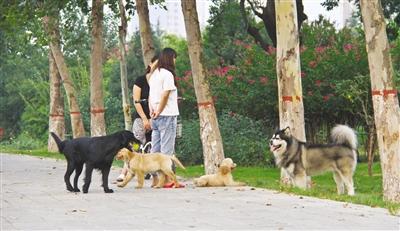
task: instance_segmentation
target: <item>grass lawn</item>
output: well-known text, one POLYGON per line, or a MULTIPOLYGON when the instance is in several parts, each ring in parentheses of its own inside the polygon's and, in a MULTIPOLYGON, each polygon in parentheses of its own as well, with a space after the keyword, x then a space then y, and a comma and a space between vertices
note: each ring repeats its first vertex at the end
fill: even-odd
MULTIPOLYGON (((279 182, 280 171, 276 168, 254 167, 237 167, 233 173, 235 180, 245 182, 250 186, 270 189, 295 194, 346 202, 367 205, 373 207, 378 207, 387 208, 393 214, 400 213, 400 203, 392 203, 383 201, 382 188, 382 177, 379 163, 375 163, 373 167, 373 176, 368 176, 367 163, 358 163, 354 179, 356 196, 337 195, 335 182, 331 173, 313 177, 313 187, 309 190, 303 190, 296 188, 282 186, 279 182)), ((0 147, 0 152, 11 153, 18 153, 50 158, 65 159, 63 155, 56 153, 50 153, 45 150, 16 150, 0 147)), ((204 168, 201 166, 186 166, 186 170, 177 169, 177 174, 185 178, 193 178, 198 177, 204 174, 204 168)), ((122 166, 122 161, 113 161, 115 165, 122 166)))

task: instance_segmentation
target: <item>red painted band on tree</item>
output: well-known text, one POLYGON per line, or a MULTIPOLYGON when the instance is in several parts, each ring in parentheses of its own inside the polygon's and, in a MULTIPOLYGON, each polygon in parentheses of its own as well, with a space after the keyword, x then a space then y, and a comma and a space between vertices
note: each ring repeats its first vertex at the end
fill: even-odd
POLYGON ((199 108, 204 107, 209 107, 213 105, 213 103, 211 102, 201 102, 203 103, 199 103, 197 104, 199 108))
POLYGON ((97 109, 91 109, 91 113, 95 114, 100 113, 104 113, 105 111, 105 109, 103 108, 99 108, 97 109))
POLYGON ((50 117, 64 117, 64 115, 62 114, 49 114, 50 117))
POLYGON ((397 95, 397 90, 395 89, 392 89, 388 90, 372 90, 371 92, 372 96, 379 96, 377 95, 387 97, 389 95, 397 95))
POLYGON ((301 96, 282 96, 282 98, 283 102, 287 101, 289 102, 293 102, 293 98, 294 98, 298 101, 301 101, 301 96))

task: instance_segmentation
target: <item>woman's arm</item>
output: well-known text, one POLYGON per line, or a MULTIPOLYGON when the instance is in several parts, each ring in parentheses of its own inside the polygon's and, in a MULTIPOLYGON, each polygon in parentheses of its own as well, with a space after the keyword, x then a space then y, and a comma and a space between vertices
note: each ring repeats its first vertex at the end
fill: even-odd
POLYGON ((136 85, 134 85, 133 88, 133 99, 135 108, 137 112, 143 121, 144 127, 146 130, 150 130, 151 128, 150 123, 145 114, 142 106, 140 102, 141 92, 141 88, 136 85))
POLYGON ((167 90, 162 93, 160 102, 157 108, 151 115, 152 118, 157 118, 164 109, 168 101, 169 95, 171 91, 172 90, 167 90))

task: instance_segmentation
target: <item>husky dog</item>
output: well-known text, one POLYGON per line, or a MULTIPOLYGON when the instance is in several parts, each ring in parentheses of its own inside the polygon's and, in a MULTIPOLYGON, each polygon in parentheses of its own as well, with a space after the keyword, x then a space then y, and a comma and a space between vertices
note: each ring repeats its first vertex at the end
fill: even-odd
POLYGON ((334 179, 336 183, 338 194, 344 194, 346 186, 348 196, 354 194, 353 174, 356 168, 357 160, 357 137, 353 129, 345 125, 337 125, 332 129, 330 137, 331 144, 310 144, 300 141, 291 135, 291 131, 289 127, 278 131, 274 134, 270 140, 270 149, 274 155, 276 165, 281 168, 283 174, 287 175, 290 184, 304 189, 310 187, 309 181, 311 176, 321 174, 328 171, 333 172, 334 179))

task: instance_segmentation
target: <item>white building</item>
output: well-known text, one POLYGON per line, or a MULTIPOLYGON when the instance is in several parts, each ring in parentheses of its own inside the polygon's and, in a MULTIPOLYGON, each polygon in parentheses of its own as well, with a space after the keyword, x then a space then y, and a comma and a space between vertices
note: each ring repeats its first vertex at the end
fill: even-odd
MULTIPOLYGON (((185 27, 184 22, 183 15, 181 7, 181 0, 166 0, 165 2, 166 10, 156 5, 150 5, 149 8, 150 22, 154 28, 158 27, 163 31, 169 34, 174 34, 181 37, 186 37, 185 27)), ((209 15, 209 7, 212 1, 208 0, 197 0, 196 2, 200 26, 202 30, 206 26, 209 15)), ((136 13, 134 18, 133 17, 129 23, 128 34, 138 30, 138 17, 136 13)))

